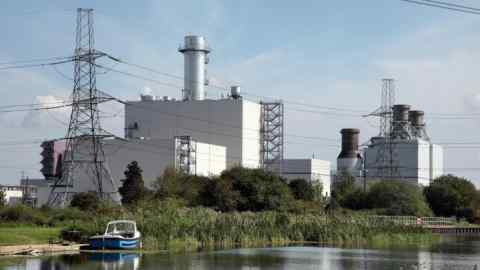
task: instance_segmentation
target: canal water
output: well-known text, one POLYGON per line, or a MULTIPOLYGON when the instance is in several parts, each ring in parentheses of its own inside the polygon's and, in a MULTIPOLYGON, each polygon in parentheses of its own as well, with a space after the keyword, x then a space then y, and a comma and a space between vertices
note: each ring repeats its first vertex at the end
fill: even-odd
POLYGON ((305 246, 295 247, 238 249, 172 255, 164 254, 102 253, 85 253, 23 259, 19 260, 9 259, 5 262, 0 261, 1 268, 9 270, 64 270, 68 269, 91 270, 97 269, 112 270, 123 269, 127 270, 182 269, 197 269, 201 270, 214 269, 313 269, 340 270, 381 270, 398 269, 406 270, 415 269, 438 270, 442 269, 449 270, 480 270, 480 238, 446 238, 440 244, 427 248, 410 247, 382 249, 371 249, 305 246))

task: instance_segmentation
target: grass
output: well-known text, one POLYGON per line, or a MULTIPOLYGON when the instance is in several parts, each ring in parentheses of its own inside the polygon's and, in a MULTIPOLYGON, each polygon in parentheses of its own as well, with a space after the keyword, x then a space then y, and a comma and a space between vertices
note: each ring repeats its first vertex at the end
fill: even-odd
POLYGON ((52 227, 24 226, 18 227, 5 227, 1 226, 0 229, 0 246, 13 245, 41 244, 47 243, 51 240, 58 240, 62 228, 52 227))

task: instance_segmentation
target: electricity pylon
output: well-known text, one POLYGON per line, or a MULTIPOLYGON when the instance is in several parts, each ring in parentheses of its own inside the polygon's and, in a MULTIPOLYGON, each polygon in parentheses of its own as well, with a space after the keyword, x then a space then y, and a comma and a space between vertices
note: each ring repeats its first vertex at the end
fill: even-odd
POLYGON ((74 55, 74 84, 72 96, 72 109, 66 139, 66 151, 63 158, 63 165, 62 174, 51 187, 48 205, 56 207, 64 207, 66 203, 70 201, 72 196, 78 191, 77 186, 86 187, 90 190, 96 192, 100 199, 118 201, 118 193, 111 175, 106 165, 105 153, 103 149, 102 140, 109 135, 101 128, 98 104, 112 99, 102 96, 96 88, 96 59, 106 55, 94 48, 93 9, 85 9, 79 8, 77 11, 76 44, 74 55), (92 183, 80 183, 79 181, 89 179, 92 183))

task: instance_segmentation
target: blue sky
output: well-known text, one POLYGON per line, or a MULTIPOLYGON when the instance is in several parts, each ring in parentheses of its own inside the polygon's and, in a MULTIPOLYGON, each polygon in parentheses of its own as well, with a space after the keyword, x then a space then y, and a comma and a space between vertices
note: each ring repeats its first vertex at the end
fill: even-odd
MULTIPOLYGON (((397 79, 397 101, 426 111, 429 135, 437 142, 479 142, 479 119, 457 120, 439 119, 439 113, 472 113, 480 111, 478 64, 480 60, 478 29, 480 25, 480 16, 471 15, 412 5, 398 0, 273 1, 35 1, 5 0, 0 11, 1 34, 0 49, 0 62, 71 55, 74 47, 75 10, 78 6, 95 8, 95 35, 97 48, 123 59, 169 73, 182 75, 182 56, 176 50, 186 34, 204 35, 213 49, 208 70, 212 83, 218 85, 240 84, 246 93, 293 101, 372 112, 379 104, 381 79, 388 76, 397 79)), ((68 110, 48 112, 0 114, 0 157, 2 176, 0 183, 16 183, 22 170, 32 177, 39 176, 39 146, 31 141, 64 136, 68 110)), ((299 106, 286 103, 287 157, 315 157, 334 161, 338 152, 334 141, 300 139, 289 134, 338 139, 342 127, 360 127, 362 142, 377 132, 377 120, 354 117, 301 112, 299 106)), ((71 65, 65 65, 55 70, 50 67, 31 69, 0 71, 0 92, 3 96, 0 106, 65 99, 71 92, 71 65)), ((99 88, 123 99, 134 99, 147 87, 160 96, 179 96, 179 89, 110 73, 98 75, 99 88)), ((446 171, 480 180, 480 171, 458 169, 478 166, 480 160, 479 149, 446 148, 446 171)), ((106 128, 122 136, 121 106, 111 104, 103 109, 111 115, 103 121, 106 128)), ((120 65, 116 68, 180 86, 181 81, 120 65)), ((477 1, 456 1, 456 3, 480 7, 477 1)), ((212 97, 220 96, 218 90, 211 88, 208 93, 212 97)))

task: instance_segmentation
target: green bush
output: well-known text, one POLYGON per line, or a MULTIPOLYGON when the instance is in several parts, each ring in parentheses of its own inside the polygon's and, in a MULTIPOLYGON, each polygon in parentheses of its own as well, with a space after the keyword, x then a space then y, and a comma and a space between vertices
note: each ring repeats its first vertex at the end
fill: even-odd
POLYGON ((295 199, 299 200, 308 201, 313 201, 315 198, 315 189, 311 182, 308 181, 304 179, 294 179, 289 182, 288 185, 295 199))
POLYGON ((0 212, 0 221, 13 222, 40 225, 46 225, 48 222, 48 218, 39 211, 30 207, 20 204, 16 204, 18 205, 3 208, 0 212))
POLYGON ((73 197, 70 203, 70 206, 78 208, 84 211, 90 211, 95 210, 98 206, 100 202, 100 200, 98 196, 95 192, 83 192, 79 193, 76 193, 73 197))
POLYGON ((392 181, 381 181, 371 186, 367 196, 368 208, 385 209, 381 214, 392 215, 404 215, 427 216, 432 215, 431 211, 426 203, 421 190, 418 186, 403 182, 390 180, 392 181))
POLYGON ((372 207, 369 203, 369 192, 364 192, 361 188, 357 188, 348 193, 343 196, 342 205, 344 207, 349 209, 356 210, 367 209, 372 207))
POLYGON ((83 211, 78 208, 71 207, 64 209, 50 209, 41 211, 44 216, 48 217, 48 226, 61 226, 65 224, 68 224, 72 222, 78 222, 83 221, 87 222, 91 220, 91 216, 95 212, 89 212, 83 211))
POLYGON ((277 175, 262 169, 249 169, 238 167, 222 172, 220 178, 221 178, 227 181, 231 181, 233 190, 239 193, 239 199, 237 203, 237 210, 242 211, 255 211, 278 210, 283 210, 288 209, 294 199, 285 181, 284 181, 277 175))
POLYGON ((2 208, 6 206, 7 205, 5 193, 3 190, 0 190, 0 208, 2 208))
MULTIPOLYGON (((458 177, 451 175, 445 175, 434 180, 429 186, 425 188, 424 193, 428 203, 436 215, 441 216, 454 216, 460 213, 460 217, 465 215, 459 210, 471 208, 471 209, 480 208, 479 202, 480 197, 473 183, 464 178, 458 177)), ((472 220, 473 218, 473 212, 472 214, 472 220)))
POLYGON ((294 200, 289 188, 285 181, 278 176, 260 169, 249 169, 238 167, 222 172, 221 177, 211 178, 185 175, 176 171, 172 168, 166 169, 161 177, 158 178, 155 187, 157 189, 155 197, 162 200, 166 198, 175 198, 185 200, 188 206, 205 206, 222 211, 254 211, 277 210, 284 210, 289 209, 294 200))

